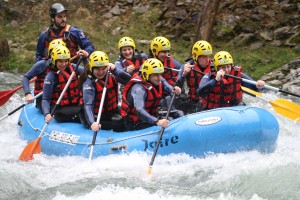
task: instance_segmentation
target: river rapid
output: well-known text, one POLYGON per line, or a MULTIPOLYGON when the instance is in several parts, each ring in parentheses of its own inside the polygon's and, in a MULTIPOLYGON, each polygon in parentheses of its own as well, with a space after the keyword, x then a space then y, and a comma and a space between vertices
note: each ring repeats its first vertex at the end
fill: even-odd
MULTIPOLYGON (((135 200, 147 199, 156 200, 231 200, 296 199, 300 199, 300 125, 280 115, 267 103, 245 95, 246 105, 262 107, 273 113, 278 120, 280 127, 277 148, 272 154, 262 154, 256 151, 211 155, 204 158, 195 158, 182 154, 177 154, 165 156, 157 156, 154 163, 151 176, 146 173, 152 154, 136 152, 130 154, 105 156, 94 159, 90 162, 86 158, 69 156, 65 157, 48 156, 43 154, 35 155, 34 160, 30 162, 22 162, 17 159, 27 143, 19 138, 17 131, 18 112, 0 121, 0 199, 9 199, 78 200, 91 199, 122 200, 126 199, 135 200)), ((0 107, 0 118, 20 105, 24 103, 24 95, 21 89, 14 94, 6 104, 0 107)), ((0 91, 12 89, 20 85, 21 75, 0 73, 0 91)), ((272 100, 279 98, 290 99, 289 97, 267 91, 265 98, 272 100)), ((295 103, 300 104, 300 99, 291 99, 295 103)))

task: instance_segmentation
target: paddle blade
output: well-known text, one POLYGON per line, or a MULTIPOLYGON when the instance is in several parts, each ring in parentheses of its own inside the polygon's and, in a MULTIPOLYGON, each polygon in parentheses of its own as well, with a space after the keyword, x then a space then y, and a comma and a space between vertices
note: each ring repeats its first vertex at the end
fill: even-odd
POLYGON ((297 122, 300 122, 300 106, 290 101, 283 99, 278 99, 270 101, 269 102, 273 107, 275 110, 275 111, 284 116, 297 122))
POLYGON ((147 172, 149 174, 153 173, 152 172, 152 166, 149 166, 147 172))
POLYGON ((19 86, 18 88, 11 90, 1 91, 0 94, 0 106, 4 105, 17 90, 20 89, 19 86))
MULTIPOLYGON (((22 88, 22 85, 19 86, 11 90, 0 91, 0 106, 4 105, 10 98, 15 92, 22 88)), ((29 81, 31 83, 37 79, 35 76, 34 78, 29 81)))
POLYGON ((39 154, 41 151, 40 141, 41 137, 38 137, 37 139, 27 144, 27 145, 24 149, 19 158, 19 160, 24 161, 34 160, 33 159, 33 155, 35 154, 39 154))

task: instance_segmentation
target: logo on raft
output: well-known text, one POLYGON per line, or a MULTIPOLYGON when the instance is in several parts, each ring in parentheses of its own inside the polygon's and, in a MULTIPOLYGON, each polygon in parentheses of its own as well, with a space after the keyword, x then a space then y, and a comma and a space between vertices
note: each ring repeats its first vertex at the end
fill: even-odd
POLYGON ((208 118, 201 119, 196 121, 195 124, 198 125, 203 126, 217 123, 223 119, 220 117, 206 117, 208 118))
MULTIPOLYGON (((179 139, 179 137, 178 136, 174 136, 170 138, 165 138, 160 141, 159 143, 160 147, 165 147, 169 145, 170 144, 174 144, 178 143, 179 139)), ((144 150, 146 151, 149 147, 153 149, 155 148, 157 141, 155 141, 141 140, 144 142, 145 146, 144 150)))

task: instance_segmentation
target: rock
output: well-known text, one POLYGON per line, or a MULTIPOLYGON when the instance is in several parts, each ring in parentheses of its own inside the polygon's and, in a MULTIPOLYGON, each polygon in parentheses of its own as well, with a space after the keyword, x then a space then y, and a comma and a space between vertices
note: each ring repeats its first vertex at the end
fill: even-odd
POLYGON ((253 21, 257 21, 258 22, 262 20, 261 16, 257 14, 253 14, 251 17, 251 18, 253 21))
POLYGON ((272 33, 268 31, 261 31, 263 32, 259 32, 260 37, 265 40, 268 41, 272 41, 273 39, 272 33))
POLYGON ((232 43, 235 45, 240 45, 238 46, 245 45, 251 44, 252 41, 255 41, 255 35, 251 33, 243 33, 241 34, 237 37, 232 40, 232 43))
POLYGON ((293 48, 297 51, 300 52, 300 44, 298 44, 293 48))
POLYGON ((279 39, 277 40, 286 39, 293 35, 293 33, 291 33, 291 29, 293 29, 289 26, 287 26, 279 28, 274 31, 274 39, 279 39))
POLYGON ((116 27, 114 30, 113 28, 112 35, 116 35, 119 34, 122 28, 123 27, 116 27))
POLYGON ((292 61, 289 63, 284 65, 280 68, 263 76, 261 79, 265 81, 269 84, 278 87, 282 87, 282 89, 286 90, 293 93, 300 95, 300 58, 295 59, 297 60, 292 61))
POLYGON ((264 42, 258 41, 257 42, 250 44, 250 49, 254 50, 257 49, 262 48, 264 46, 264 42))
POLYGON ((294 12, 292 11, 297 11, 298 9, 297 5, 295 4, 284 4, 282 10, 287 13, 294 12))
POLYGON ((271 45, 274 46, 278 47, 282 45, 282 42, 279 40, 275 40, 271 42, 271 45))
POLYGON ((110 28, 111 26, 111 24, 110 23, 106 21, 107 22, 103 22, 103 24, 106 28, 110 28))
POLYGON ((114 15, 120 15, 121 13, 120 9, 118 5, 114 6, 110 11, 110 13, 112 13, 114 15))
POLYGON ((146 6, 137 6, 133 7, 133 11, 138 14, 142 14, 149 10, 149 5, 144 5, 146 6))
POLYGON ((177 11, 175 17, 181 20, 186 18, 186 17, 188 14, 186 10, 182 9, 182 10, 177 11))
POLYGON ((285 45, 289 46, 293 46, 292 47, 297 45, 297 43, 293 42, 292 42, 294 38, 298 38, 300 34, 300 32, 297 33, 293 35, 288 39, 286 40, 285 45))
POLYGON ((113 16, 113 14, 109 12, 109 13, 104 14, 103 16, 108 19, 112 18, 113 16))
POLYGON ((150 45, 152 41, 153 40, 136 40, 138 43, 143 45, 147 44, 148 45, 149 44, 150 45))
POLYGON ((7 25, 9 26, 13 28, 14 28, 18 27, 19 23, 15 20, 13 20, 7 25))
POLYGON ((264 13, 271 18, 274 18, 275 16, 276 15, 274 10, 268 10, 264 13))

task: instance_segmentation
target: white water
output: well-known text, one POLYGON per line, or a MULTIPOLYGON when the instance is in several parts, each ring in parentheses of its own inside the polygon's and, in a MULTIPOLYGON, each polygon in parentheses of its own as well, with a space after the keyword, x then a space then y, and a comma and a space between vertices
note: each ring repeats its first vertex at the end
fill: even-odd
MULTIPOLYGON (((95 159, 90 162, 86 159, 81 157, 62 157, 48 156, 41 154, 36 156, 32 162, 21 162, 17 159, 27 143, 18 138, 17 127, 18 112, 0 122, 0 199, 64 199, 68 200, 95 199, 115 200, 122 199, 138 200, 142 199, 161 200, 195 200, 201 199, 210 200, 214 199, 223 200, 238 200, 243 199, 247 200, 276 199, 300 199, 300 125, 276 113, 270 105, 252 97, 246 97, 247 105, 263 107, 273 113, 280 123, 280 134, 278 140, 278 147, 274 153, 262 155, 256 151, 214 155, 204 158, 194 158, 184 155, 157 156, 153 168, 151 176, 146 173, 152 155, 141 153, 133 153, 129 155, 112 155, 95 159)), ((5 105, 0 108, 0 118, 18 106, 22 104, 24 99, 21 89, 5 105)), ((10 74, 0 73, 0 91, 14 88, 20 84, 20 77, 15 78, 10 74)), ((269 92, 266 98, 275 99, 281 97, 269 92)), ((293 99, 293 102, 300 104, 299 100, 293 99)))

